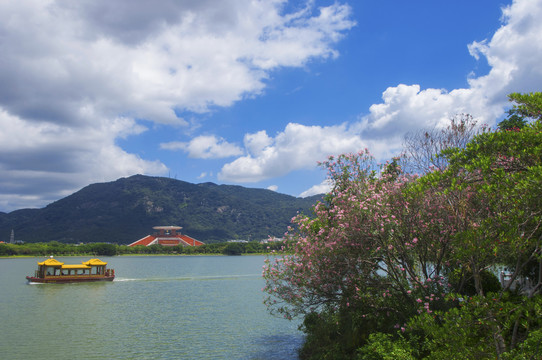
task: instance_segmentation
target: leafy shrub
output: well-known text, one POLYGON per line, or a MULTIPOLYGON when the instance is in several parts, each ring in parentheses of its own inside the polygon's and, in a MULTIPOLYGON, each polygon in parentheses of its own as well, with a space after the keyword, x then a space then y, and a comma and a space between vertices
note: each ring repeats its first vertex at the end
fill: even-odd
POLYGON ((223 250, 223 254, 228 255, 241 255, 244 251, 244 244, 238 243, 228 243, 223 250))
MULTIPOLYGON (((474 278, 472 272, 468 271, 462 271, 456 270, 450 275, 449 279, 450 283, 457 292, 463 295, 470 296, 476 295, 476 291, 474 278)), ((484 293, 497 292, 501 290, 501 285, 499 280, 497 276, 489 271, 485 270, 480 273, 481 283, 482 288, 484 293)))

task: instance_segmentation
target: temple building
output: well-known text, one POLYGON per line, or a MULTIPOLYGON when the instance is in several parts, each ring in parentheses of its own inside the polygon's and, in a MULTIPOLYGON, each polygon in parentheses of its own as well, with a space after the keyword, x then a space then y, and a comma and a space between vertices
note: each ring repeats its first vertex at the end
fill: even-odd
POLYGON ((175 246, 179 245, 186 246, 200 246, 205 244, 187 235, 179 233, 182 227, 176 226, 156 226, 152 228, 157 231, 155 234, 146 236, 141 239, 134 242, 127 246, 136 246, 140 245, 147 246, 157 244, 165 246, 175 246))

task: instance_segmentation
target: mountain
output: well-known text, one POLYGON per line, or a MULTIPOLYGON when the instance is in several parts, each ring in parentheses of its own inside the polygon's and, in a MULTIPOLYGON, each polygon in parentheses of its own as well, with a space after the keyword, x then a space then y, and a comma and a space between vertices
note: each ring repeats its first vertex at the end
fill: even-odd
POLYGON ((282 237, 293 216, 300 212, 310 214, 312 206, 322 197, 298 198, 268 190, 210 183, 194 184, 170 178, 136 175, 111 182, 92 184, 71 195, 52 203, 41 209, 27 209, 17 210, 10 213, 0 213, 0 240, 8 240, 12 229, 15 229, 15 239, 27 242, 41 242, 56 241, 68 243, 108 242, 122 244, 128 244, 154 232, 152 226, 165 225, 176 225, 184 227, 181 232, 207 243, 225 241, 231 239, 244 239, 259 240, 271 236, 282 237))

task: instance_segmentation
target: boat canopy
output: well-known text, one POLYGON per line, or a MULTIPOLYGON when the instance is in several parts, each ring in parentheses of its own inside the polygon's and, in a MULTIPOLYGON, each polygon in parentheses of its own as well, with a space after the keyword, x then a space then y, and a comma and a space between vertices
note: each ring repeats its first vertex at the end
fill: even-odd
POLYGON ((43 265, 48 266, 61 266, 65 264, 53 258, 50 258, 40 263, 39 261, 38 264, 38 265, 43 266, 43 265))
POLYGON ((64 269, 89 269, 92 267, 82 264, 76 264, 74 265, 62 265, 61 268, 64 269))
POLYGON ((104 262, 98 259, 91 259, 80 264, 72 265, 64 265, 64 263, 57 260, 53 258, 50 258, 42 262, 38 262, 38 265, 43 266, 50 266, 55 267, 70 268, 74 269, 75 268, 82 269, 89 268, 92 266, 103 266, 107 265, 107 262, 104 262))
POLYGON ((95 258, 96 259, 91 259, 85 262, 83 262, 84 265, 91 266, 103 266, 107 265, 107 262, 104 262, 100 260, 95 258))

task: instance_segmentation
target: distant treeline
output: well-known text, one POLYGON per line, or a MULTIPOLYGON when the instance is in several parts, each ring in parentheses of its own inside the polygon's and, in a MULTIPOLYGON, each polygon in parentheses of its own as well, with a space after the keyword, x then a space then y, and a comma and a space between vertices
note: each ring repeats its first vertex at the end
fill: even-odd
POLYGON ((53 241, 45 243, 34 243, 14 244, 4 243, 0 244, 0 256, 67 256, 86 255, 107 256, 141 254, 184 254, 188 255, 207 254, 241 255, 246 254, 268 253, 274 250, 280 250, 285 244, 285 242, 277 241, 266 243, 262 243, 255 241, 245 243, 237 242, 227 242, 207 244, 195 247, 187 246, 166 246, 158 245, 130 247, 126 245, 119 245, 106 243, 66 244, 53 241))

